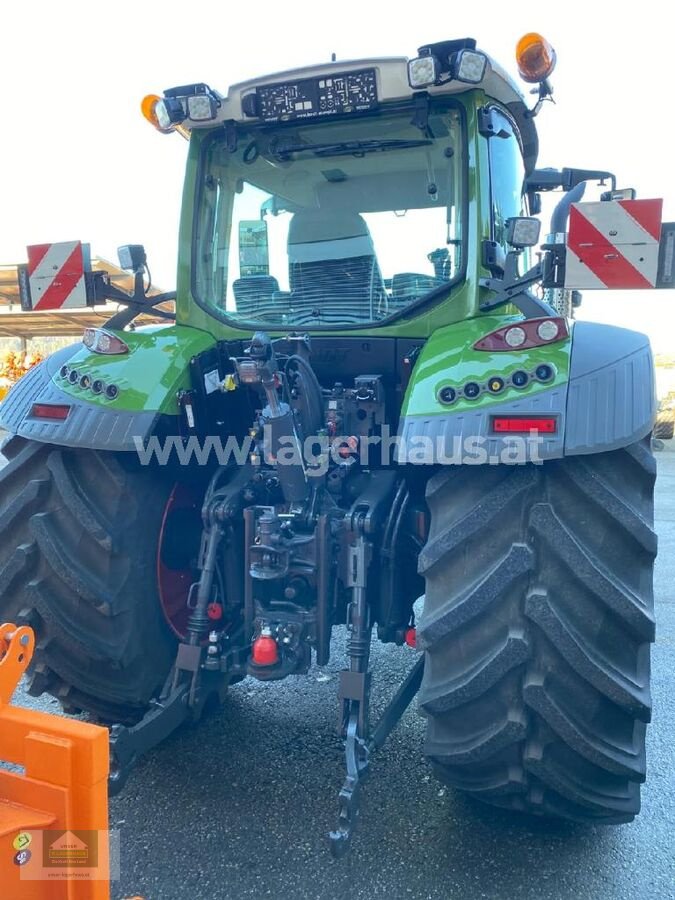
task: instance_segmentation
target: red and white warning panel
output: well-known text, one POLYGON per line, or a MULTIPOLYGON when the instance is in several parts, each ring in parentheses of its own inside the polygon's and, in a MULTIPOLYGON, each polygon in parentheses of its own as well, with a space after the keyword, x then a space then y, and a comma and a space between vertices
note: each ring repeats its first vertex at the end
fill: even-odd
POLYGON ((647 199, 643 200, 622 200, 576 203, 571 206, 565 270, 565 287, 572 289, 640 289, 656 287, 662 222, 662 199, 647 199))
POLYGON ((19 268, 19 284, 22 309, 29 311, 42 311, 83 307, 91 304, 88 275, 91 271, 90 246, 77 241, 64 242, 27 246, 28 264, 19 268))

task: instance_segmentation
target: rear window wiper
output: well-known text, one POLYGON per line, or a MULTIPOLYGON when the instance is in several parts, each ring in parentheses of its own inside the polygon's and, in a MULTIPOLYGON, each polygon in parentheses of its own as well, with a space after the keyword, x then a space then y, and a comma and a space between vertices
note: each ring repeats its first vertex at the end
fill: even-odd
POLYGON ((427 139, 370 139, 328 143, 308 144, 285 144, 280 141, 274 141, 270 143, 270 151, 276 158, 283 159, 291 155, 303 152, 312 152, 317 156, 355 155, 388 150, 412 148, 431 145, 434 141, 427 139))

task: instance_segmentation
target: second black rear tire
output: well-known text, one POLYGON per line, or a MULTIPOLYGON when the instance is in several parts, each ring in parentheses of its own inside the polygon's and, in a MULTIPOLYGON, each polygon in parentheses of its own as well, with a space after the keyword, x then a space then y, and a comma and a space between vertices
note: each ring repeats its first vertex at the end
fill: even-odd
POLYGON ((650 717, 650 644, 654 638, 652 573, 656 547, 653 525, 654 460, 647 439, 625 449, 527 466, 451 467, 431 478, 426 494, 432 520, 429 539, 419 559, 426 582, 425 608, 418 627, 418 643, 427 651, 420 703, 428 719, 426 752, 441 780, 484 801, 514 810, 596 823, 629 822, 640 809, 640 784, 645 778, 645 729, 650 717))

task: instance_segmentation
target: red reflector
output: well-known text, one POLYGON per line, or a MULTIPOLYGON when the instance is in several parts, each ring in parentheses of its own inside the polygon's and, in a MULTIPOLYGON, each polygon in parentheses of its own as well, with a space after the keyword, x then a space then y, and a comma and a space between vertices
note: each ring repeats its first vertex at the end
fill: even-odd
POLYGON ((62 421, 66 419, 70 411, 71 407, 67 405, 36 403, 32 405, 30 416, 38 418, 43 418, 62 421))
POLYGON ((532 417, 510 416, 492 416, 492 427, 494 432, 499 433, 527 433, 532 432, 547 433, 551 434, 557 432, 557 422, 555 417, 532 417))
POLYGON ((276 641, 271 636, 263 635, 253 641, 252 652, 252 657, 254 664, 262 666, 275 665, 279 660, 279 653, 276 641))
POLYGON ((413 627, 409 627, 405 632, 404 639, 406 644, 410 647, 414 649, 416 648, 416 629, 413 627))
POLYGON ((223 616, 223 609, 222 605, 216 602, 213 602, 207 605, 207 615, 210 620, 215 621, 220 620, 223 616))

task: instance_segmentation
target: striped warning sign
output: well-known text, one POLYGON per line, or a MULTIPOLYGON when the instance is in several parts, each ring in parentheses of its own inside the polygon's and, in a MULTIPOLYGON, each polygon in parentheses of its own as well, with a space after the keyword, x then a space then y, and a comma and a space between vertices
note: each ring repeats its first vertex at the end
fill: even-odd
POLYGON ((27 247, 28 261, 26 269, 30 298, 30 307, 34 310, 50 310, 87 306, 87 295, 85 273, 91 270, 89 246, 77 241, 50 243, 27 247))
POLYGON ((619 289, 652 288, 656 286, 661 229, 662 199, 626 200, 579 203, 571 206, 566 258, 565 287, 575 289, 619 289))

